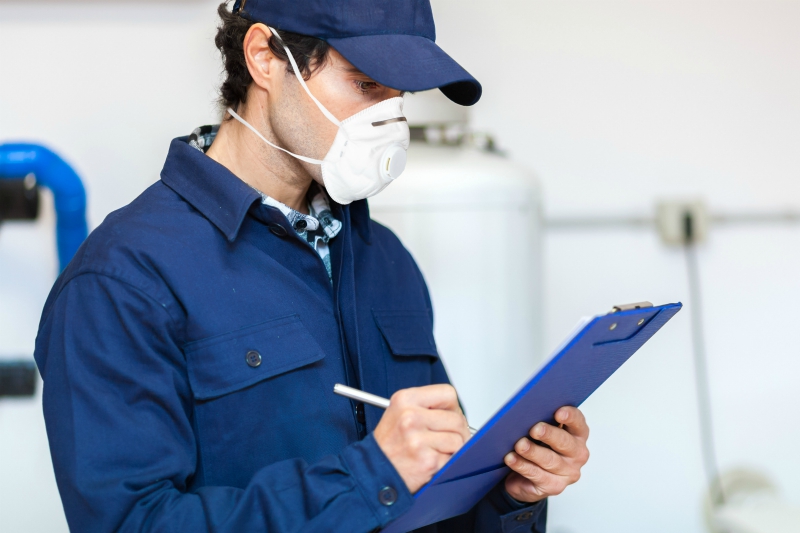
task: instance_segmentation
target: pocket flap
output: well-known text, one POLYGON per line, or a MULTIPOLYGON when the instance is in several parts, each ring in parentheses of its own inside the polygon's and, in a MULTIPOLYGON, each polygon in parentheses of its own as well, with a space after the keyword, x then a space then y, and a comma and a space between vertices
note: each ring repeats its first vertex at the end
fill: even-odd
POLYGON ((434 340, 431 319, 427 311, 385 311, 373 310, 373 315, 377 325, 384 337, 392 353, 398 356, 418 356, 423 355, 433 357, 439 357, 434 340))
POLYGON ((298 315, 290 315, 238 330, 192 342, 184 346, 190 383, 196 399, 203 400, 226 394, 323 359, 325 353, 301 321, 298 315))

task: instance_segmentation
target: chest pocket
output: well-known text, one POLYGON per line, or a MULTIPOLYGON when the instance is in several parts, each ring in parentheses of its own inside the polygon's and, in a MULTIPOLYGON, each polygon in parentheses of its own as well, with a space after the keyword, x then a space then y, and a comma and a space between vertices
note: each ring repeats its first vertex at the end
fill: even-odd
POLYGON ((325 355, 322 349, 303 324, 298 315, 290 315, 238 330, 193 342, 183 347, 187 358, 189 379, 196 400, 206 400, 218 397, 322 360, 325 355))
MULTIPOLYGON (((310 421, 317 427, 335 419, 328 405, 321 376, 325 353, 297 315, 289 315, 231 332, 193 342, 184 347, 190 383, 195 400, 194 411, 199 453, 197 478, 201 484, 245 487, 257 470, 268 464, 299 456, 314 459, 330 451, 307 437, 311 432, 310 421)), ((321 432, 331 432, 330 428, 322 427, 321 432)), ((339 445, 335 438, 329 438, 332 443, 339 445)))
POLYGON ((389 353, 387 364, 387 375, 390 393, 403 388, 427 385, 432 382, 432 365, 438 361, 439 356, 434 339, 431 321, 428 311, 399 311, 373 310, 373 316, 377 326, 382 335, 389 353))

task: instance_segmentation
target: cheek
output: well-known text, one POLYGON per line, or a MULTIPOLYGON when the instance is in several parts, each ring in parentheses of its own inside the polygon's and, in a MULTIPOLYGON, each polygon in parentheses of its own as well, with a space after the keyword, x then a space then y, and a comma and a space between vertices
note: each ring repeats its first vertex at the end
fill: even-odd
POLYGON ((299 85, 295 82, 299 90, 285 91, 282 98, 276 103, 270 111, 275 135, 282 140, 287 149, 301 155, 322 159, 327 153, 339 129, 325 117, 299 85))
POLYGON ((318 76, 312 77, 308 85, 311 91, 322 104, 340 121, 344 120, 377 103, 382 99, 376 90, 364 94, 357 90, 354 84, 354 80, 347 76, 337 76, 331 71, 324 71, 318 76))
POLYGON ((333 143, 339 128, 327 119, 319 110, 315 105, 310 113, 316 118, 315 123, 314 130, 316 133, 315 137, 317 138, 321 148, 324 148, 324 153, 326 153, 333 143))
MULTIPOLYGON (((295 82, 291 97, 291 106, 294 111, 293 121, 296 129, 305 137, 304 142, 313 147, 317 158, 321 158, 325 155, 332 144, 339 128, 327 118, 297 82, 295 82)), ((313 89, 311 94, 316 94, 313 89)), ((319 100, 325 105, 324 100, 319 100)))

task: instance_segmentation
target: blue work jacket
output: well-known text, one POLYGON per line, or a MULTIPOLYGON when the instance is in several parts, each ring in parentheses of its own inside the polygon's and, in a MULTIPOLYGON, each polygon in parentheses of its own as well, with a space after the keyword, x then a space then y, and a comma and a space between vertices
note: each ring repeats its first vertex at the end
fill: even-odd
MULTIPOLYGON (((331 208, 344 227, 331 244, 333 284, 316 250, 298 236, 280 210, 263 204, 255 190, 181 138, 173 141, 160 179, 129 205, 111 214, 90 236, 56 282, 44 308, 34 354, 42 376, 44 413, 56 478, 70 528, 77 532, 286 532, 309 531, 357 533, 378 530, 408 510, 414 499, 371 435, 383 412, 332 394, 334 383, 348 383, 385 397, 402 388, 449 382, 432 337, 432 307, 422 275, 408 252, 388 229, 370 220, 366 201, 331 208)), ((467 514, 421 529, 426 532, 544 532, 546 503, 517 507, 498 486, 467 514)))

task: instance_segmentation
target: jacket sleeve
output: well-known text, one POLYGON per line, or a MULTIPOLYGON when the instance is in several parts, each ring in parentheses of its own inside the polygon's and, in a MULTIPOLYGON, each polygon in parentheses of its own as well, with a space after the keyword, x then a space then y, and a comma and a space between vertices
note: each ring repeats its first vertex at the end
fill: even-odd
POLYGON ((43 396, 45 420, 56 477, 70 529, 82 532, 285 532, 289 531, 366 532, 382 527, 411 507, 411 497, 401 479, 371 436, 344 449, 341 453, 310 465, 299 459, 277 462, 259 470, 245 488, 207 486, 192 491, 192 481, 197 474, 197 443, 193 429, 193 400, 187 379, 184 356, 179 347, 176 314, 165 305, 129 283, 107 275, 83 274, 70 280, 49 301, 42 318, 35 354, 44 382, 43 396), (396 488, 397 500, 390 505, 382 505, 377 494, 385 487, 396 488))

